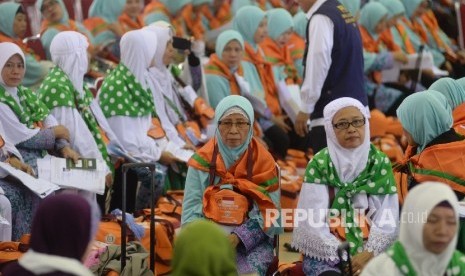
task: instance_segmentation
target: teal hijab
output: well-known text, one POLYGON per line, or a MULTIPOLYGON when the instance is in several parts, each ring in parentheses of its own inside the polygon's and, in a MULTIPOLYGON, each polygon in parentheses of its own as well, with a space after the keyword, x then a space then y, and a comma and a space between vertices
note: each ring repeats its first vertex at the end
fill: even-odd
POLYGON ((218 104, 215 110, 215 116, 214 121, 218 127, 218 122, 222 119, 223 115, 230 109, 234 107, 239 107, 247 114, 249 122, 251 123, 246 141, 242 145, 235 148, 230 148, 225 145, 222 141, 220 132, 217 129, 216 133, 216 137, 218 144, 220 153, 225 163, 226 168, 229 169, 229 168, 247 149, 250 143, 253 136, 253 129, 252 124, 254 121, 254 113, 253 108, 250 102, 244 97, 237 95, 230 95, 221 100, 218 104))
POLYGON ((192 222, 183 227, 179 235, 176 239, 174 248, 172 264, 173 272, 169 275, 176 276, 183 276, 187 275, 200 276, 237 276, 235 252, 224 231, 219 226, 212 222, 201 219, 192 222))
POLYGON ((191 3, 191 0, 160 0, 161 3, 165 5, 166 9, 167 8, 171 15, 175 15, 185 6, 190 3, 191 3))
POLYGON ((364 6, 361 10, 360 14, 359 23, 369 32, 372 37, 376 38, 380 35, 375 32, 376 27, 383 17, 388 16, 388 10, 381 4, 377 2, 370 2, 364 6))
POLYGON ((254 38, 255 33, 257 30, 260 23, 265 17, 266 13, 259 8, 255 6, 246 6, 239 9, 236 14, 233 21, 233 29, 237 30, 243 37, 245 41, 249 43, 255 47, 256 45, 254 38))
POLYGON ((403 6, 404 4, 406 14, 409 20, 415 11, 424 0, 402 0, 403 6))
MULTIPOLYGON (((69 15, 65 5, 62 0, 56 0, 56 1, 60 6, 63 12, 63 16, 59 23, 63 23, 62 24, 66 23, 66 26, 69 20, 69 15)), ((40 10, 44 1, 45 0, 38 0, 37 2, 37 6, 39 9, 40 10)))
POLYGON ((20 4, 19 4, 12 2, 8 2, 0 4, 0 32, 11 38, 16 38, 16 35, 13 30, 13 26, 16 14, 17 13, 19 8, 20 8, 20 4))
POLYGON ((99 17, 104 19, 108 23, 112 23, 117 21, 119 16, 121 15, 126 4, 126 0, 94 0, 90 7, 89 12, 89 17, 99 17))
POLYGON ((361 4, 361 0, 339 0, 339 1, 354 17, 357 16, 358 13, 360 9, 361 4))
POLYGON ((213 4, 213 0, 192 0, 193 7, 194 6, 198 6, 204 4, 209 4, 209 5, 213 4))
POLYGON ((415 93, 405 98, 397 110, 397 115, 404 129, 409 132, 414 140, 418 145, 417 153, 422 152, 428 143, 443 133, 451 129, 453 123, 452 110, 450 105, 445 97, 439 92, 432 90, 425 90, 427 91, 415 93))
POLYGON ((405 14, 405 9, 404 5, 399 1, 401 0, 376 0, 380 3, 388 10, 388 14, 389 18, 393 18, 394 16, 401 15, 405 14))
POLYGON ((293 19, 294 25, 294 29, 295 31, 300 37, 305 39, 306 37, 306 29, 308 22, 308 20, 305 13, 301 11, 300 11, 294 15, 293 19))
POLYGON ((465 77, 462 78, 458 79, 456 81, 465 91, 465 77))
POLYGON ((271 38, 275 40, 285 32, 294 27, 293 19, 291 15, 287 10, 280 8, 276 8, 270 10, 266 13, 268 21, 267 20, 268 28, 268 33, 271 38))
POLYGON ((226 30, 228 31, 223 31, 218 37, 216 42, 215 51, 216 55, 221 59, 224 48, 229 42, 233 40, 237 40, 240 44, 243 50, 244 48, 244 41, 240 33, 234 30, 226 30))
POLYGON ((457 81, 451 78, 441 78, 433 83, 429 88, 430 90, 434 90, 439 92, 445 96, 451 106, 452 110, 453 110, 458 106, 465 102, 465 86, 463 86, 457 81))

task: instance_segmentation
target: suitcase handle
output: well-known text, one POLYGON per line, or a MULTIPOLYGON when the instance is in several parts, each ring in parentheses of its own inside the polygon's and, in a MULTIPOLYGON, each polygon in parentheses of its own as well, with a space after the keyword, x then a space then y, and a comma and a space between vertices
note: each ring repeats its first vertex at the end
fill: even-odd
POLYGON ((341 275, 347 275, 352 276, 352 267, 350 255, 350 247, 348 242, 342 242, 338 247, 337 251, 340 262, 341 275), (347 260, 349 271, 348 273, 345 272, 345 268, 347 267, 344 266, 343 253, 346 252, 347 254, 347 260))
POLYGON ((156 163, 126 163, 122 165, 123 180, 122 195, 122 218, 121 237, 122 235, 121 244, 121 270, 122 272, 126 264, 126 234, 127 236, 126 224, 126 174, 129 169, 136 168, 148 168, 151 173, 152 180, 150 192, 150 208, 151 210, 150 221, 150 269, 155 273, 154 261, 155 245, 155 226, 154 215, 155 217, 153 197, 155 193, 154 180, 154 174, 156 170, 156 163))

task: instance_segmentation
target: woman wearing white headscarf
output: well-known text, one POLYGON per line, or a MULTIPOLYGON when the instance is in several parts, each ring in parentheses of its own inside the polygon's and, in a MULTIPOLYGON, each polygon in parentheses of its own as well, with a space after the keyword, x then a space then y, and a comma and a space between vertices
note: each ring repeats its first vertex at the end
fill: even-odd
MULTIPOLYGON (((38 90, 39 97, 50 110, 50 113, 56 118, 59 123, 67 126, 70 134, 70 145, 82 156, 88 158, 96 158, 106 163, 107 185, 111 185, 112 177, 111 173, 113 166, 98 128, 98 123, 92 111, 99 108, 98 104, 93 104, 93 96, 84 83, 84 75, 87 71, 88 67, 88 60, 87 53, 88 43, 86 37, 78 32, 70 31, 65 31, 57 34, 52 41, 50 48, 51 57, 56 66, 51 70, 38 90)), ((95 193, 84 191, 78 192, 91 200, 95 200, 95 193)), ((104 191, 104 183, 100 183, 98 190, 104 191)))
POLYGON ((387 275, 420 275, 424 276, 443 275, 465 275, 465 258, 463 254, 455 249, 458 237, 459 207, 458 200, 451 188, 441 182, 424 182, 410 190, 402 209, 399 238, 387 252, 380 255, 371 261, 363 271, 361 275, 380 275, 380 272, 387 275))
MULTIPOLYGON (((99 95, 99 102, 103 112, 112 130, 124 149, 132 158, 142 162, 158 162, 168 165, 177 160, 171 154, 162 150, 153 139, 146 134, 152 127, 152 117, 156 114, 150 87, 147 82, 148 70, 154 61, 157 42, 157 35, 145 30, 128 31, 122 38, 120 43, 121 53, 121 63, 104 79, 99 95)), ((149 198, 151 181, 149 169, 144 168, 133 169, 142 183, 136 202, 136 210, 149 206, 149 198)), ((156 192, 155 201, 161 194, 163 190, 164 175, 158 171, 155 175, 156 179, 156 192)))
MULTIPOLYGON (((157 38, 157 43, 156 47, 154 64, 150 67, 147 81, 151 86, 151 90, 154 100, 156 110, 165 131, 169 140, 180 146, 184 146, 187 143, 182 139, 181 139, 174 125, 179 121, 178 115, 173 108, 167 107, 166 101, 163 97, 167 97, 175 102, 177 108, 180 104, 180 103, 172 88, 172 83, 174 80, 171 74, 164 63, 164 56, 166 51, 171 51, 172 54, 173 52, 171 44, 172 42, 172 29, 168 27, 156 26, 158 25, 151 25, 146 27, 146 29, 156 34, 157 38)), ((185 115, 185 111, 181 109, 181 115, 185 115)))
POLYGON ((359 101, 352 98, 343 97, 329 103, 324 109, 324 123, 328 143, 328 147, 318 152, 310 162, 307 167, 297 209, 306 210, 308 219, 301 221, 295 221, 293 245, 305 254, 303 266, 306 275, 318 275, 324 271, 338 271, 339 261, 337 250, 342 241, 346 240, 350 246, 350 253, 353 257, 353 272, 357 273, 373 255, 379 254, 389 247, 396 237, 398 216, 398 201, 396 185, 393 175, 389 158, 383 153, 377 150, 370 142, 368 114, 366 109, 359 101), (368 234, 366 230, 364 216, 371 222, 368 234))
POLYGON ((164 118, 168 120, 164 126, 169 139, 181 146, 190 144, 185 147, 194 149, 193 145, 197 146, 203 143, 202 135, 197 133, 195 135, 198 141, 183 133, 183 128, 188 128, 188 122, 192 121, 187 115, 188 113, 181 103, 181 96, 193 107, 195 102, 199 98, 191 86, 182 87, 174 78, 168 68, 172 61, 175 51, 172 44, 173 38, 172 27, 168 24, 164 26, 159 21, 145 28, 156 34, 158 43, 156 49, 154 64, 149 70, 149 75, 151 83, 154 87, 155 91, 151 91, 154 93, 155 105, 158 113, 162 116, 160 119, 164 124, 164 118), (179 138, 180 134, 183 139, 179 138))
MULTIPOLYGON (((9 130, 2 134, 6 140, 13 144, 19 151, 25 163, 32 167, 33 171, 37 171, 37 159, 43 157, 47 154, 47 150, 53 150, 63 157, 77 160, 80 156, 69 145, 69 131, 63 126, 58 124, 53 115, 49 114, 49 110, 38 98, 35 93, 21 85, 25 71, 25 60, 23 52, 16 44, 6 42, 0 44, 0 66, 1 70, 0 87, 0 116, 4 129, 9 130)), ((27 215, 19 219, 24 221, 25 226, 19 231, 13 232, 13 239, 18 238, 23 234, 29 233, 32 215, 39 197, 31 196, 30 200, 25 201, 21 207, 27 215)))

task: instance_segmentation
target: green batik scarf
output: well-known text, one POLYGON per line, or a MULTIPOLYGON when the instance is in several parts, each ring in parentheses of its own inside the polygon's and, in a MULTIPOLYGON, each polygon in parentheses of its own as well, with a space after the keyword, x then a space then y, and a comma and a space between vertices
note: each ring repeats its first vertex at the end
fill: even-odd
POLYGON ((17 92, 20 103, 20 106, 10 93, 5 90, 3 86, 0 85, 0 102, 4 103, 10 107, 19 119, 21 123, 25 124, 29 128, 34 128, 34 123, 39 122, 45 119, 49 114, 49 110, 44 103, 40 101, 36 94, 31 90, 27 88, 22 86, 18 86, 17 92))
POLYGON ((351 256, 363 251, 363 235, 361 229, 354 221, 353 196, 360 193, 365 193, 371 195, 382 195, 393 194, 397 192, 395 180, 393 175, 389 158, 383 153, 379 151, 371 144, 368 158, 367 165, 357 178, 350 182, 344 183, 340 181, 327 149, 325 149, 317 153, 307 167, 305 175, 305 183, 314 183, 328 185, 338 189, 331 206, 332 214, 334 217, 334 210, 338 210, 340 215, 345 213, 345 223, 346 239, 350 245, 350 250, 351 256))
MULTIPOLYGON (((391 258, 401 273, 406 276, 414 276, 418 275, 414 268, 410 262, 403 246, 400 241, 396 241, 387 251, 388 256, 391 258)), ((452 256, 447 268, 445 275, 463 275, 465 271, 465 256, 460 252, 456 250, 452 256)))
POLYGON ((84 90, 85 94, 83 99, 80 98, 72 83, 64 72, 58 67, 54 67, 47 76, 39 88, 39 96, 48 108, 52 109, 56 107, 67 107, 76 108, 80 113, 89 130, 90 130, 99 149, 107 165, 113 173, 114 171, 114 167, 108 154, 106 146, 99 130, 98 124, 89 107, 93 99, 92 94, 84 84, 84 90))
POLYGON ((119 116, 123 116, 140 117, 151 114, 154 116, 155 109, 152 94, 149 89, 144 89, 127 67, 120 63, 105 79, 102 85, 99 98, 103 113, 106 117, 119 116))

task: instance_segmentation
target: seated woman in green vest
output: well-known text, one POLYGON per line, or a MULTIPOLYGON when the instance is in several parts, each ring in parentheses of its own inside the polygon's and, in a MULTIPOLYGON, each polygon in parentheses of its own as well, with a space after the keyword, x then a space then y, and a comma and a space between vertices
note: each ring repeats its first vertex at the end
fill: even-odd
POLYGON ((361 276, 380 275, 420 275, 424 276, 443 275, 465 275, 465 258, 463 254, 455 249, 458 233, 459 207, 458 201, 452 190, 445 184, 437 182, 425 182, 412 189, 406 198, 402 211, 400 225, 400 234, 398 239, 388 250, 371 261, 362 272, 361 276))

